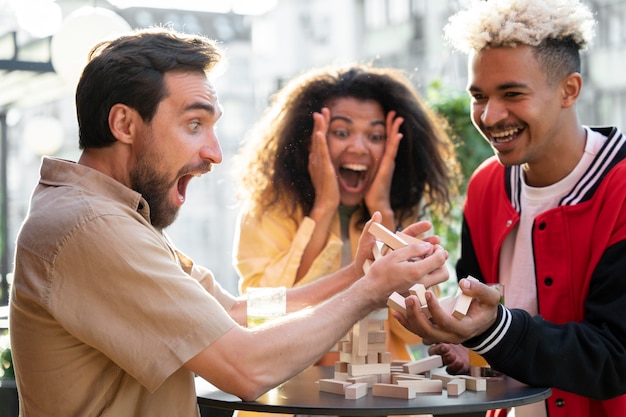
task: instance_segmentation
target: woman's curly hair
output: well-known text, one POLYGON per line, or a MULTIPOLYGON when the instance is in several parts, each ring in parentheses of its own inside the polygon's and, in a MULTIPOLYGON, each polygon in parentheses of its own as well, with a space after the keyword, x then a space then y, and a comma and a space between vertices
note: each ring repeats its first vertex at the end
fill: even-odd
MULTIPOLYGON (((381 105, 385 114, 394 109, 404 120, 399 131, 403 134, 396 157, 390 199, 398 224, 410 216, 418 217, 417 209, 422 203, 430 212, 444 215, 449 213, 452 198, 457 192, 459 170, 452 143, 447 134, 447 122, 427 107, 408 79, 400 70, 358 64, 345 67, 329 67, 314 69, 294 78, 271 98, 271 105, 248 135, 236 158, 235 170, 240 181, 239 196, 251 204, 252 213, 259 215, 272 207, 287 211, 285 215, 297 222, 298 215, 308 215, 314 203, 315 192, 308 170, 308 160, 311 137, 314 125, 312 114, 320 111, 332 99, 347 97, 376 101, 381 105)), ((371 215, 362 204, 360 219, 364 223, 371 215)))

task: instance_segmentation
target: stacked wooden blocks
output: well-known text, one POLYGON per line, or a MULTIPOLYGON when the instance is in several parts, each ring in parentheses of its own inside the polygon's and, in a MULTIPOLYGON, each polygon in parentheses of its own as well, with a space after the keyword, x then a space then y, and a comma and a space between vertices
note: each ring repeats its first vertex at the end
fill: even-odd
MULTIPOLYGON (((435 355, 413 361, 392 361, 390 352, 386 352, 386 335, 383 321, 387 319, 387 309, 381 309, 355 324, 346 338, 338 343, 340 361, 336 362, 333 378, 318 380, 319 391, 343 395, 348 399, 356 399, 367 395, 370 387, 372 395, 406 399, 415 398, 416 394, 441 394, 445 388, 449 396, 460 396, 465 390, 482 391, 486 390, 486 380, 480 378, 467 376, 452 376, 442 372, 433 371, 443 366, 441 355, 435 355)), ((373 251, 375 260, 384 255, 387 250, 396 250, 412 242, 415 238, 398 232, 394 234, 379 223, 371 223, 369 230, 382 244, 382 248, 375 244, 373 251)), ((440 299, 441 303, 456 317, 460 319, 466 314, 472 299, 459 291, 454 297, 440 299)), ((425 297, 426 290, 422 284, 415 284, 409 292, 417 296, 424 313, 430 316, 425 297)), ((405 297, 395 292, 388 298, 388 306, 398 311, 406 313, 405 297)), ((363 267, 366 272, 371 266, 372 261, 364 263, 363 267)))
MULTIPOLYGON (((359 345, 361 341, 355 341, 355 336, 360 339, 364 337, 363 328, 365 319, 356 325, 351 334, 351 339, 340 342, 340 353, 344 354, 343 359, 335 364, 333 378, 323 379, 318 380, 319 391, 341 395, 348 399, 356 399, 366 396, 371 388, 371 395, 405 399, 415 398, 417 394, 432 394, 441 395, 445 389, 448 396, 457 396, 463 394, 466 390, 477 391, 486 391, 486 379, 464 375, 460 376, 449 375, 441 368, 443 365, 441 356, 435 355, 413 361, 390 361, 388 352, 380 352, 377 346, 381 343, 380 332, 377 328, 378 324, 373 325, 367 324, 367 328, 372 329, 367 332, 368 347, 374 345, 373 352, 366 352, 363 356, 353 349, 359 345), (359 333, 355 335, 354 329, 358 327, 359 333), (350 345, 349 352, 343 350, 350 345)), ((379 319, 373 319, 372 323, 377 323, 379 319)))

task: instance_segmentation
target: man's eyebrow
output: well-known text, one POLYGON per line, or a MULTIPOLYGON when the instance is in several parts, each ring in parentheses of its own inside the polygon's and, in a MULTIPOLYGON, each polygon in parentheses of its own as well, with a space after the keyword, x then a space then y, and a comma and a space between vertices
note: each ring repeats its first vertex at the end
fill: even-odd
POLYGON ((207 112, 212 114, 216 114, 217 112, 216 108, 217 107, 212 104, 195 102, 185 107, 184 111, 197 110, 203 110, 207 112))
MULTIPOLYGON (((524 89, 528 88, 528 85, 524 83, 516 82, 507 82, 502 84, 501 84, 496 87, 496 90, 501 91, 511 89, 524 89)), ((479 87, 472 85, 468 87, 468 91, 471 92, 478 92, 482 91, 479 87)))

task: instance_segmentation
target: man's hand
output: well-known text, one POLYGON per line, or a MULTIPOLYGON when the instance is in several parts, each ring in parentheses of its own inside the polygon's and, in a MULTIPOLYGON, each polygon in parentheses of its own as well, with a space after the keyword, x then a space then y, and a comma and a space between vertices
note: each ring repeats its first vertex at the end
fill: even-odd
POLYGON ((444 343, 438 343, 429 347, 428 351, 429 355, 440 355, 448 373, 452 375, 464 374, 468 374, 470 370, 469 359, 469 353, 468 349, 461 345, 457 345, 444 343))
POLYGON ((433 291, 427 291, 426 296, 429 310, 432 317, 429 320, 421 310, 417 297, 412 295, 406 298, 406 316, 394 311, 394 316, 406 328, 431 343, 446 343, 459 344, 486 331, 495 321, 497 316, 500 294, 496 289, 474 280, 463 279, 459 281, 459 286, 464 293, 474 298, 467 313, 462 319, 458 319, 440 305, 433 291))

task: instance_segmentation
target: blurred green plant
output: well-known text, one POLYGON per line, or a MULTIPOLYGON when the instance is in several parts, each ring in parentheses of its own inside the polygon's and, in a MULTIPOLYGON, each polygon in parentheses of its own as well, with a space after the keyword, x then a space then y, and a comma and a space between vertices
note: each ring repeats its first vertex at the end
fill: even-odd
POLYGON ((470 100, 467 93, 444 86, 438 79, 429 84, 426 95, 426 101, 431 108, 446 119, 449 125, 448 133, 455 144, 457 158, 461 166, 462 180, 460 192, 464 196, 468 181, 472 173, 484 160, 493 155, 492 149, 472 123, 470 117, 470 100))
POLYGON ((12 363, 12 356, 10 348, 5 348, 0 354, 0 378, 5 379, 14 379, 15 377, 13 368, 12 363))
POLYGON ((449 266, 451 277, 442 289, 443 295, 449 295, 456 290, 456 276, 454 272, 454 266, 459 257, 460 247, 460 235, 462 220, 462 208, 468 181, 472 173, 482 162, 493 154, 492 149, 473 125, 470 116, 470 99, 467 93, 444 86, 441 81, 435 80, 428 86, 425 99, 428 105, 448 122, 447 132, 455 146, 455 153, 460 166, 461 174, 458 197, 453 203, 450 216, 444 219, 435 217, 432 219, 434 231, 442 240, 442 244, 449 252, 449 266))

